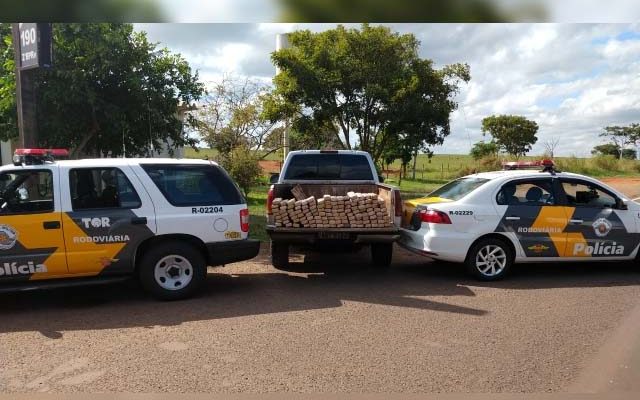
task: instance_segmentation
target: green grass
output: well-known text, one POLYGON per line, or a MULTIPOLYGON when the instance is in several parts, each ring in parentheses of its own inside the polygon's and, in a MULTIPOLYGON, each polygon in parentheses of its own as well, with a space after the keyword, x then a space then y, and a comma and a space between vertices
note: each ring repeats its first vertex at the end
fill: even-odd
POLYGON ((267 184, 263 184, 254 187, 253 186, 247 195, 247 200, 250 216, 250 227, 249 238, 256 239, 265 242, 269 240, 266 230, 266 204, 267 194, 269 187, 267 184))
MULTIPOLYGON (((190 158, 203 159, 208 158, 215 161, 217 157, 218 153, 216 150, 207 148, 198 148, 197 150, 190 147, 184 147, 184 158, 190 158)), ((264 160, 282 160, 282 152, 276 152, 268 155, 264 160)))

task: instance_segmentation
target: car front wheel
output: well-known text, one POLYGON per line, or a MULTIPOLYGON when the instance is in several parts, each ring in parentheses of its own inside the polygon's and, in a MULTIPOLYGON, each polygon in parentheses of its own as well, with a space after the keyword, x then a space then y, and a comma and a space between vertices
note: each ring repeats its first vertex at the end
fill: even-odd
POLYGON ((502 240, 493 238, 487 238, 479 241, 471 248, 465 262, 468 272, 478 279, 484 281, 493 281, 501 279, 507 274, 513 263, 514 256, 512 251, 508 244, 502 240))

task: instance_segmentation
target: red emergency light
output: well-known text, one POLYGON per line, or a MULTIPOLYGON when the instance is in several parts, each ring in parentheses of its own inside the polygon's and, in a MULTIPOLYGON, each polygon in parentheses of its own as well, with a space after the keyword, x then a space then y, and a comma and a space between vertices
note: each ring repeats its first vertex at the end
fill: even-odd
POLYGON ((20 148, 15 150, 13 158, 14 165, 31 165, 44 164, 44 162, 51 162, 58 158, 66 158, 70 155, 68 150, 59 148, 55 149, 29 148, 20 148))
POLYGON ((555 166, 553 160, 547 159, 532 161, 525 161, 503 162, 502 165, 504 170, 510 170, 538 168, 542 167, 546 170, 547 169, 553 169, 555 166))

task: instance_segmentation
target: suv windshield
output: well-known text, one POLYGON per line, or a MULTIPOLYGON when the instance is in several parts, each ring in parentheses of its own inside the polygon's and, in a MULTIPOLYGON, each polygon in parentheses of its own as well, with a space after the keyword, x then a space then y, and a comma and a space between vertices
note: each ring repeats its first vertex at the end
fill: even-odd
POLYGON ((344 180, 371 181, 374 179, 368 159, 364 155, 344 154, 299 154, 292 157, 286 169, 284 179, 301 180, 344 180))
POLYGON ((445 199, 454 201, 460 199, 490 180, 486 179, 480 178, 462 178, 457 180, 450 182, 431 193, 426 197, 439 197, 445 199))

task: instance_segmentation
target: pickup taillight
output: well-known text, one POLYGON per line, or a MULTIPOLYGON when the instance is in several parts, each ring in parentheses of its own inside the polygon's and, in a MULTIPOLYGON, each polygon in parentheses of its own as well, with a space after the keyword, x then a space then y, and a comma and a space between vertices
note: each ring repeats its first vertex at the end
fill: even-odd
POLYGON ((243 209, 241 210, 240 211, 240 223, 242 232, 249 232, 249 210, 247 209, 243 209))
POLYGON ((271 215, 272 213, 272 203, 274 199, 274 193, 273 186, 271 186, 268 192, 266 206, 266 210, 268 215, 271 215))
POLYGON ((428 209, 426 210, 421 210, 418 212, 420 219, 422 222, 438 224, 450 224, 452 223, 448 215, 444 212, 432 209, 428 209))
POLYGON ((403 206, 400 191, 395 189, 394 194, 395 217, 402 217, 403 213, 403 206))

